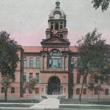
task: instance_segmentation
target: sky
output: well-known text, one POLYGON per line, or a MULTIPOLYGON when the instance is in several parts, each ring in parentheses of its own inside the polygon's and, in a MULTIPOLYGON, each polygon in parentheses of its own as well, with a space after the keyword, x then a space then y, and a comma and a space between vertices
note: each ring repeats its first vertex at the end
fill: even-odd
MULTIPOLYGON (((9 33, 11 38, 17 41, 19 45, 26 46, 38 46, 42 45, 39 43, 44 39, 46 38, 45 32, 48 27, 48 21, 49 15, 54 8, 55 10, 55 4, 56 0, 0 0, 0 31, 5 31, 9 33)), ((98 33, 100 33, 102 34, 102 38, 106 39, 106 43, 110 44, 110 7, 104 12, 102 12, 100 8, 96 10, 93 8, 93 4, 90 2, 93 0, 59 0, 60 2, 60 8, 65 12, 66 16, 68 33, 68 38, 71 43, 71 46, 77 45, 76 41, 77 42, 82 36, 86 35, 86 33, 91 32, 96 28, 98 29, 98 33)))

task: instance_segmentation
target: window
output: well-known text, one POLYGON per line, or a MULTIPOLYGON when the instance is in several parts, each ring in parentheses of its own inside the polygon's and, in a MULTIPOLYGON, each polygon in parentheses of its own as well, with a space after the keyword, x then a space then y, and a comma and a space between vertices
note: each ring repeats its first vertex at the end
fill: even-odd
POLYGON ((77 60, 77 68, 82 68, 83 65, 82 64, 81 59, 78 55, 77 60))
POLYGON ((53 21, 51 24, 51 29, 53 29, 53 21))
POLYGON ((94 95, 98 95, 98 89, 94 89, 94 95))
POLYGON ((77 83, 80 84, 80 76, 77 72, 77 83))
POLYGON ((84 83, 87 83, 87 77, 84 81, 84 83))
POLYGON ((63 36, 64 35, 60 34, 60 38, 63 38, 63 36))
POLYGON ((32 95, 32 90, 30 89, 28 89, 30 95, 31 93, 32 95))
POLYGON ((76 89, 76 94, 80 94, 80 89, 78 89, 80 88, 76 89))
POLYGON ((86 89, 83 89, 83 93, 85 96, 86 92, 86 89))
POLYGON ((34 68, 34 59, 32 58, 30 58, 30 68, 34 68))
POLYGON ((27 75, 25 74, 23 74, 23 83, 25 83, 27 78, 27 75))
POLYGON ((36 88, 35 90, 35 94, 39 94, 39 88, 36 88))
POLYGON ((13 86, 11 89, 11 93, 15 93, 15 88, 13 86))
POLYGON ((58 23, 55 23, 55 30, 58 30, 58 23))
POLYGON ((40 58, 36 58, 36 68, 40 69, 40 58))
POLYGON ((24 68, 27 68, 27 58, 23 58, 23 62, 24 68))
POLYGON ((26 91, 26 88, 23 88, 23 92, 25 95, 26 91))
POLYGON ((14 73, 12 80, 12 82, 15 82, 15 75, 14 73))
POLYGON ((39 73, 36 73, 36 83, 39 83, 39 73))
POLYGON ((5 93, 5 88, 3 86, 1 89, 1 93, 5 93))
POLYGON ((61 68, 62 67, 62 63, 61 52, 59 50, 55 49, 50 52, 49 63, 49 68, 61 68))
POLYGON ((109 95, 109 90, 107 89, 105 89, 105 95, 109 95))
POLYGON ((29 76, 29 81, 33 79, 33 73, 30 73, 29 76))
POLYGON ((70 65, 72 69, 74 66, 74 58, 71 58, 70 61, 70 65))

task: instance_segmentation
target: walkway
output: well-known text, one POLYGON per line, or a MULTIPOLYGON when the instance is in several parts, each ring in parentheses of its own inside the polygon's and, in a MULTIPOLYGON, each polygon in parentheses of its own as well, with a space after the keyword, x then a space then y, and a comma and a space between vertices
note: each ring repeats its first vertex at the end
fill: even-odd
POLYGON ((59 108, 60 101, 58 100, 60 99, 52 98, 47 98, 49 99, 45 99, 39 103, 34 105, 29 108, 31 109, 35 109, 39 108, 39 109, 52 108, 50 109, 55 108, 59 108))

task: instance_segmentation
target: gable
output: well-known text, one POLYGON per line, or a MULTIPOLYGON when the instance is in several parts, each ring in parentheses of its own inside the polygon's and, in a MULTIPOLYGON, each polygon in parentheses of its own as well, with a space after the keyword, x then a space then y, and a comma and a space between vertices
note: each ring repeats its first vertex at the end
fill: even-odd
POLYGON ((67 43, 71 44, 70 43, 68 40, 57 37, 51 37, 53 38, 46 39, 41 42, 41 44, 64 44, 62 43, 66 44, 64 43, 69 44, 67 43))

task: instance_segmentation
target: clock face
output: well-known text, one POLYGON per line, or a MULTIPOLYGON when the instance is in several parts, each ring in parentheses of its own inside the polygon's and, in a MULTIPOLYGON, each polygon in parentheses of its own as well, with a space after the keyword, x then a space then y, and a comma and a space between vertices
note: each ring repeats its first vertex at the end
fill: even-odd
POLYGON ((55 19, 60 19, 60 14, 55 14, 54 18, 55 16, 55 19))

